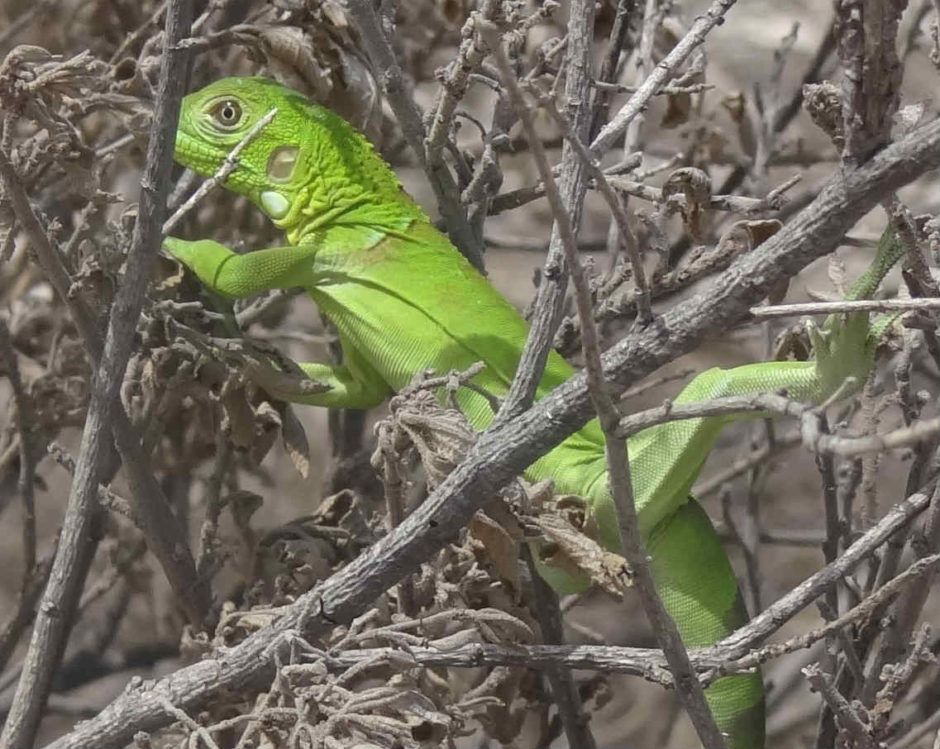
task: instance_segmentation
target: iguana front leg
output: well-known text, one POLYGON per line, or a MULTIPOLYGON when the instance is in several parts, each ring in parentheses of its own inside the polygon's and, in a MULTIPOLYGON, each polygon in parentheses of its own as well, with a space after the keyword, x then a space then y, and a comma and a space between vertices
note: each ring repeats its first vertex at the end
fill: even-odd
MULTIPOLYGON (((205 286, 221 296, 231 299, 244 298, 272 289, 300 286, 308 287, 315 282, 314 261, 317 248, 307 245, 279 247, 239 254, 213 240, 188 241, 169 237, 164 240, 164 246, 177 259, 193 271, 205 286)), ((266 392, 276 398, 309 405, 367 409, 378 405, 392 393, 391 388, 357 350, 341 338, 344 364, 311 362, 298 365, 313 380, 327 385, 331 388, 324 392, 304 395, 296 392, 281 391, 269 384, 265 385, 266 392)))
POLYGON ((276 247, 239 254, 213 240, 190 241, 167 237, 163 243, 164 247, 178 260, 192 270, 206 287, 218 294, 230 299, 244 298, 272 289, 298 287, 308 287, 314 282, 313 267, 318 247, 307 245, 276 247))

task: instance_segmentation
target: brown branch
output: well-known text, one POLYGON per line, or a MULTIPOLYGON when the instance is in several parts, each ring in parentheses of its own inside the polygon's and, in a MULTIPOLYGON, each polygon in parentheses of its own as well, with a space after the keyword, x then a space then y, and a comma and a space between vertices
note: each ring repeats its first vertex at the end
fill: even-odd
POLYGON ((602 129, 591 144, 591 150, 600 156, 610 149, 630 124, 645 108, 652 97, 665 86, 675 73, 696 47, 703 43, 706 35, 716 26, 724 22, 724 16, 734 4, 736 0, 715 0, 712 4, 693 24, 686 35, 676 45, 664 59, 659 62, 640 87, 602 129))
MULTIPOLYGON (((529 334, 522 351, 516 372, 500 411, 493 420, 491 429, 497 428, 519 414, 531 405, 561 319, 568 278, 559 228, 556 221, 553 226, 542 278, 532 305, 529 334)), ((563 111, 575 134, 585 140, 590 130, 592 113, 591 83, 593 79, 593 44, 595 4, 592 0, 572 0, 569 10, 571 21, 568 31, 565 64, 566 73, 563 111)), ((563 144, 559 190, 573 227, 579 226, 587 185, 586 168, 569 141, 563 144)))
MULTIPOLYGON (((112 428, 119 432, 122 422, 113 415, 123 410, 113 405, 119 402, 119 387, 122 382, 153 261, 161 239, 160 230, 165 214, 165 200, 169 190, 173 143, 181 98, 186 81, 187 55, 173 49, 174 44, 187 35, 192 14, 190 0, 174 0, 168 8, 164 52, 147 164, 142 182, 139 216, 127 259, 124 277, 112 307, 109 325, 96 374, 78 462, 56 557, 37 617, 23 670, 0 741, 1 749, 16 749, 32 746, 54 671, 62 655, 94 548, 93 525, 98 514, 97 493, 109 453, 112 428)), ((18 179, 5 155, 0 155, 0 168, 7 191, 18 179)), ((79 326, 90 325, 92 319, 82 314, 79 326)), ((25 225, 29 219, 17 211, 19 220, 25 225)), ((65 300, 69 289, 57 289, 65 300)), ((33 214, 27 203, 23 214, 33 214)), ((23 194, 13 202, 27 200, 23 194)))

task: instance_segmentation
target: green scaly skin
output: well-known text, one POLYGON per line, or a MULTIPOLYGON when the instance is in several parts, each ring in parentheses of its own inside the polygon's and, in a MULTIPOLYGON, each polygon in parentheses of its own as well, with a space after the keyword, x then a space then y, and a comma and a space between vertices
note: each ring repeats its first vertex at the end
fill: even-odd
MULTIPOLYGON (((270 392, 275 397, 317 406, 370 408, 410 383, 419 370, 462 370, 481 359, 487 366, 474 382, 499 397, 507 392, 529 329, 522 318, 433 226, 366 140, 338 116, 269 79, 229 77, 184 99, 176 145, 176 160, 205 176, 215 173, 228 153, 272 107, 278 110, 272 122, 245 149, 226 187, 249 198, 286 233, 289 245, 239 255, 211 240, 192 242, 168 238, 165 247, 215 292, 234 299, 277 288, 302 286, 338 328, 344 364, 309 363, 300 365, 311 378, 331 385, 328 392, 302 396, 291 392, 270 392)), ((628 446, 639 522, 646 539, 659 592, 688 647, 711 645, 748 620, 732 569, 707 516, 688 493, 721 428, 735 417, 713 417, 662 424, 630 438, 628 446)), ((701 373, 678 395, 677 402, 785 390, 796 399, 818 402, 838 391, 847 395, 846 378, 862 383, 873 365, 875 343, 866 314, 830 317, 813 335, 816 360, 809 362, 769 362, 701 373)), ((559 492, 585 496, 594 514, 604 545, 613 550, 621 549, 616 513, 608 492, 602 433, 592 421, 529 468, 529 479, 552 478, 559 492)), ((717 721, 734 749, 763 747, 764 705, 760 674, 721 678, 705 692, 717 721)), ((886 234, 873 265, 854 286, 849 298, 869 298, 900 253, 899 245, 886 234)), ((457 399, 475 429, 484 429, 493 417, 488 402, 476 392, 462 388, 457 399)), ((537 390, 539 398, 571 376, 574 370, 553 351, 537 390)), ((542 564, 541 573, 561 593, 585 589, 587 581, 542 564)))

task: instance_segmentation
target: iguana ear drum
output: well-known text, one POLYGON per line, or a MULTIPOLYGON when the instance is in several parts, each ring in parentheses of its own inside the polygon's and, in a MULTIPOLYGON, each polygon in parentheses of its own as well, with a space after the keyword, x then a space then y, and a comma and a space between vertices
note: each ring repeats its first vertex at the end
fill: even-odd
POLYGON ((267 174, 270 179, 280 182, 287 182, 292 177, 297 160, 298 154, 298 148, 295 146, 284 146, 276 149, 271 155, 267 164, 267 174))

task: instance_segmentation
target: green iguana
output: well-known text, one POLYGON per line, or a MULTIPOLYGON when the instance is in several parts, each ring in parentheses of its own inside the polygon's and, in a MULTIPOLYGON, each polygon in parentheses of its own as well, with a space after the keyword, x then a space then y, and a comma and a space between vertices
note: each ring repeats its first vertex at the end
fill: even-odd
MULTIPOLYGON (((241 298, 274 288, 303 287, 338 329, 343 364, 309 363, 299 365, 314 380, 331 385, 328 391, 311 395, 271 391, 272 396, 317 406, 371 408, 409 384, 420 370, 464 370, 479 360, 487 365, 473 382, 498 397, 507 393, 529 330, 523 318, 459 253, 402 188, 397 178, 363 136, 336 114, 265 78, 226 78, 184 98, 176 142, 176 160, 203 175, 215 174, 229 153, 269 111, 276 108, 274 119, 248 144, 224 186, 251 199, 286 234, 289 245, 239 254, 213 241, 166 240, 166 248, 212 290, 228 298, 241 298)), ((731 567, 707 515, 688 493, 727 418, 713 417, 667 423, 641 432, 628 442, 636 505, 658 590, 688 647, 710 645, 746 622, 748 617, 731 567)), ((862 383, 872 367, 875 348, 866 313, 831 317, 814 336, 814 362, 769 362, 701 373, 678 395, 677 402, 786 389, 791 397, 817 403, 841 389, 849 376, 862 383)), ((527 469, 530 480, 552 479, 558 491, 586 498, 607 549, 620 551, 619 525, 608 491, 602 432, 593 420, 527 469)), ((722 677, 706 690, 708 702, 731 748, 750 749, 764 745, 764 700, 760 673, 722 677)), ((871 268, 854 285, 848 298, 868 298, 900 254, 898 243, 886 237, 871 268)), ((474 428, 483 430, 493 418, 490 404, 482 394, 462 387, 457 400, 474 428)), ((537 390, 538 399, 570 377, 574 369, 552 351, 537 390)), ((542 564, 541 573, 560 593, 584 589, 586 580, 542 564)))

